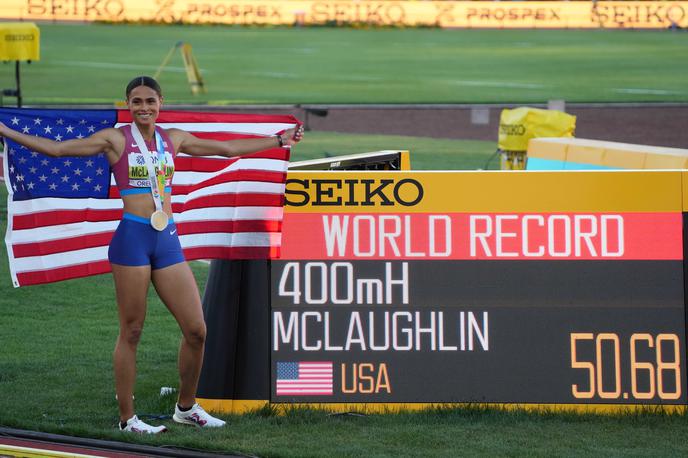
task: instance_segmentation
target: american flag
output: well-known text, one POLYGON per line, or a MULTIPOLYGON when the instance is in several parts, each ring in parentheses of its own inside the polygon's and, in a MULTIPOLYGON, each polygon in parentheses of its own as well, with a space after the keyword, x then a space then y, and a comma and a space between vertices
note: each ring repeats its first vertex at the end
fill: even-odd
POLYGON ((292 396, 313 395, 333 395, 333 363, 331 362, 277 362, 276 391, 276 396, 294 395, 292 396))
MULTIPOLYGON (((107 256, 108 245, 122 215, 122 203, 104 154, 88 157, 70 157, 52 158, 30 150, 7 139, 4 146, 4 177, 9 194, 6 242, 13 284, 17 286, 45 283, 110 272, 107 256)), ((239 158, 176 156, 172 201, 174 217, 186 259, 252 259, 277 257, 279 253, 286 173, 289 157, 289 148, 275 148, 239 158)), ((132 121, 130 113, 124 110, 54 110, 0 109, 0 121, 18 131, 59 141, 85 137, 101 129, 121 126, 132 121)), ((223 139, 250 138, 273 135, 298 124, 298 119, 288 115, 254 115, 169 111, 162 111, 156 124, 164 128, 180 127, 202 138, 223 139)))

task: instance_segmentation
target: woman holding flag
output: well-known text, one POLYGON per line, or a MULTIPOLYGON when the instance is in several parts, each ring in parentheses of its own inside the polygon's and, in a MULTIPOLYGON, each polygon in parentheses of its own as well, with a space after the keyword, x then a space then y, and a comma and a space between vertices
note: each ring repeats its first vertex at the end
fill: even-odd
POLYGON ((192 273, 184 258, 175 224, 172 220, 171 183, 174 172, 174 158, 179 151, 194 156, 219 155, 229 157, 252 153, 271 148, 293 145, 302 139, 302 127, 287 130, 272 137, 219 141, 199 138, 181 129, 162 129, 155 124, 163 102, 161 88, 152 77, 142 76, 133 79, 126 88, 126 100, 133 122, 119 128, 106 128, 84 138, 59 141, 23 134, 0 123, 0 135, 47 156, 91 156, 104 153, 111 166, 123 203, 124 213, 110 244, 108 255, 115 283, 120 329, 113 355, 116 393, 119 406, 121 431, 156 434, 166 430, 165 426, 150 426, 135 416, 133 396, 136 373, 136 353, 145 320, 147 291, 152 282, 161 299, 179 324, 182 334, 178 359, 180 379, 179 394, 173 417, 175 422, 203 427, 221 427, 225 422, 208 414, 196 402, 195 397, 203 359, 206 331, 199 292, 192 273))

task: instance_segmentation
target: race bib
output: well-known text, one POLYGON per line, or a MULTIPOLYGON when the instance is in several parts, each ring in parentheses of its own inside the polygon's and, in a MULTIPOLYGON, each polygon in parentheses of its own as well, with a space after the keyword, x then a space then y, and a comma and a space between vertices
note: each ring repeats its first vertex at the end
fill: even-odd
MULTIPOLYGON (((144 155, 138 151, 128 153, 128 172, 129 186, 139 188, 150 188, 150 184, 148 171, 145 160, 144 155)), ((163 165, 165 173, 165 187, 170 186, 172 177, 174 173, 174 164, 172 155, 167 151, 165 151, 165 164, 163 165)), ((152 155, 151 159, 156 171, 159 170, 159 160, 157 155, 152 155)))

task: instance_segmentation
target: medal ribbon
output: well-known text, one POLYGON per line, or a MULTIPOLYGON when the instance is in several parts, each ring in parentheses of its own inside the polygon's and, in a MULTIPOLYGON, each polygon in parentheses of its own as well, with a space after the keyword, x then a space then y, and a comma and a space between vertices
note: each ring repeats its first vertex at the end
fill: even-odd
POLYGON ((165 184, 165 169, 166 164, 164 148, 161 136, 156 129, 155 134, 157 149, 157 154, 159 166, 157 170, 153 164, 152 158, 152 154, 149 150, 136 124, 132 121, 131 128, 132 135, 140 151, 143 155, 148 171, 151 188, 151 192, 155 205, 156 211, 162 211, 162 205, 164 200, 165 184))
POLYGON ((161 204, 164 203, 165 193, 166 169, 167 169, 166 158, 162 138, 158 131, 156 129, 155 133, 158 161, 158 166, 156 169, 156 176, 157 180, 158 188, 160 192, 160 196, 161 204))

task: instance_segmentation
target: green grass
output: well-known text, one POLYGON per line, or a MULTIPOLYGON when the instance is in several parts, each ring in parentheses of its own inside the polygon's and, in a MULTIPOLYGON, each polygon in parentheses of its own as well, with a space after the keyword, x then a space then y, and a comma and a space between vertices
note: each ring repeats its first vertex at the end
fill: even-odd
MULTIPOLYGON (((160 78, 169 103, 480 103, 536 103, 558 98, 571 102, 688 101, 685 77, 688 71, 688 33, 664 31, 557 30, 453 30, 431 29, 262 28, 213 26, 90 25, 41 24, 41 61, 22 65, 24 94, 26 104, 65 103, 111 103, 123 99, 124 86, 134 75, 153 74, 171 47, 180 40, 191 44, 209 90, 207 95, 191 97, 178 51, 160 78)), ((14 87, 13 65, 0 65, 0 86, 14 87)))
POLYGON ((310 131, 306 133, 304 140, 295 147, 291 159, 297 161, 349 154, 369 152, 383 150, 410 150, 411 168, 415 170, 456 170, 499 169, 499 159, 495 157, 486 165, 496 149, 496 142, 480 141, 464 141, 444 139, 435 139, 419 137, 379 135, 365 135, 310 131))
MULTIPOLYGON (((117 332, 117 318, 112 278, 106 275, 17 289, 11 286, 5 246, 0 246, 0 317, 0 426, 162 446, 242 453, 267 457, 454 456, 564 456, 675 456, 688 454, 688 443, 684 440, 688 417, 649 411, 625 415, 602 416, 544 412, 502 411, 481 406, 362 416, 332 415, 324 411, 308 409, 285 409, 278 416, 276 409, 267 408, 244 415, 223 416, 230 424, 221 430, 199 431, 162 419, 171 431, 161 437, 137 437, 116 432, 117 410, 110 358, 117 332)), ((413 169, 454 168, 470 169, 482 165, 495 146, 490 142, 438 141, 408 137, 364 136, 311 132, 293 153, 296 160, 394 147, 411 149, 413 169)), ((139 349, 136 395, 137 412, 141 415, 169 415, 174 407, 174 395, 159 397, 160 386, 177 386, 176 355, 180 333, 173 319, 151 289, 145 330, 139 349)), ((208 265, 193 261, 192 266, 201 290, 206 282, 208 265)), ((7 191, 0 187, 0 234, 5 232, 7 191)))

